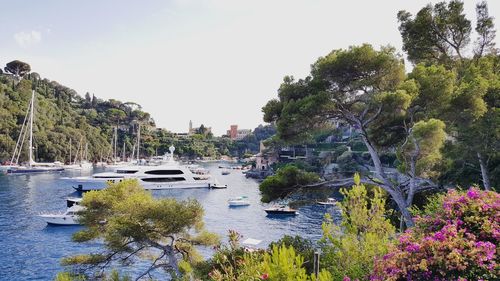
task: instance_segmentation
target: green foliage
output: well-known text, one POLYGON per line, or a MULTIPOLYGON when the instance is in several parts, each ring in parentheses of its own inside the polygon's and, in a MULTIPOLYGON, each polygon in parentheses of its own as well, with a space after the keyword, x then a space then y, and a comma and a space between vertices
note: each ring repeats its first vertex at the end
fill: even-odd
POLYGON ((373 197, 369 197, 365 186, 360 184, 359 180, 359 175, 355 175, 355 185, 350 189, 341 189, 344 199, 340 205, 342 212, 342 222, 340 226, 334 224, 329 215, 325 215, 325 221, 322 226, 323 230, 323 237, 320 243, 322 247, 322 253, 321 266, 329 271, 332 275, 332 280, 342 280, 346 276, 355 279, 364 280, 368 280, 373 264, 374 258, 379 257, 387 253, 390 239, 395 235, 395 228, 391 224, 386 217, 385 201, 385 197, 381 188, 373 188, 373 197))
POLYGON ((148 274, 150 270, 163 269, 172 276, 179 276, 178 263, 180 259, 190 263, 198 262, 200 258, 194 246, 199 245, 214 245, 218 243, 218 237, 214 234, 207 232, 203 226, 203 210, 200 204, 194 200, 178 202, 174 199, 155 199, 134 180, 129 180, 114 184, 101 191, 92 191, 85 194, 81 204, 87 208, 79 214, 80 220, 87 228, 74 234, 74 241, 81 242, 102 239, 106 250, 99 254, 90 254, 68 257, 63 260, 63 265, 72 265, 83 272, 87 272, 99 265, 103 271, 112 261, 129 264, 148 256, 152 258, 151 268, 143 274, 148 274))
POLYGON ((445 124, 441 120, 435 119, 430 119, 427 121, 420 121, 415 124, 412 129, 408 140, 401 148, 400 156, 401 166, 400 168, 404 171, 410 171, 410 158, 414 158, 416 162, 415 172, 417 176, 428 178, 432 178, 437 176, 434 167, 441 161, 442 157, 441 149, 444 145, 446 135, 445 130, 445 124))
POLYGON ((250 249, 246 249, 239 244, 241 237, 237 232, 229 230, 229 243, 218 248, 212 258, 205 262, 199 263, 195 267, 195 276, 201 280, 228 281, 275 280, 273 281, 292 280, 319 280, 324 281, 331 280, 331 276, 328 271, 322 270, 317 278, 313 275, 308 275, 308 270, 303 266, 307 264, 304 259, 301 253, 309 253, 312 248, 311 242, 298 237, 292 237, 286 236, 278 242, 270 244, 268 251, 250 249), (293 244, 297 246, 299 250, 295 251, 293 244), (284 244, 276 244, 282 242, 284 244))
POLYGON ((456 76, 453 71, 445 69, 445 67, 441 65, 436 65, 426 66, 423 64, 418 64, 407 77, 414 80, 418 88, 418 91, 412 106, 418 107, 426 111, 418 113, 421 115, 425 113, 425 116, 438 116, 444 111, 449 109, 454 90, 456 76))
POLYGON ((286 235, 279 240, 275 242, 270 243, 268 247, 268 251, 271 251, 275 247, 283 246, 295 249, 296 254, 302 256, 304 259, 302 265, 306 271, 307 274, 312 274, 314 266, 313 264, 314 254, 314 248, 313 244, 310 240, 303 238, 298 235, 294 237, 286 235))
POLYGON ((398 14, 399 27, 403 40, 403 49, 408 55, 409 60, 416 63, 422 62, 429 63, 448 63, 456 57, 462 57, 462 53, 464 49, 470 41, 471 25, 470 21, 466 18, 463 9, 463 3, 457 0, 453 0, 448 3, 444 2, 440 2, 434 5, 430 4, 420 10, 413 19, 409 12, 401 11, 398 14))
POLYGON ((300 169, 293 165, 286 165, 278 170, 275 175, 268 177, 260 184, 259 188, 261 192, 262 196, 262 202, 269 202, 279 198, 283 198, 291 192, 295 190, 301 186, 313 183, 319 181, 319 176, 312 172, 306 172, 300 169))
POLYGON ((14 60, 6 64, 6 66, 4 69, 6 73, 9 73, 13 75, 17 79, 21 78, 27 74, 31 71, 31 69, 30 65, 24 62, 18 60, 14 60))
MULTIPOLYGON (((0 157, 1 161, 10 160, 16 142, 20 133, 20 129, 30 100, 32 87, 36 90, 34 135, 35 143, 35 154, 38 161, 60 161, 65 162, 69 161, 69 143, 71 139, 74 146, 80 142, 88 143, 89 153, 89 160, 94 161, 105 160, 109 157, 111 150, 110 142, 112 133, 112 127, 118 124, 125 124, 120 127, 120 136, 127 134, 131 124, 138 121, 153 125, 148 114, 117 101, 104 101, 97 99, 91 104, 80 96, 73 90, 48 79, 38 79, 39 75, 34 73, 23 78, 15 88, 11 87, 13 81, 10 75, 0 74, 0 103, 3 107, 0 111, 0 157)), ((28 158, 26 151, 21 157, 20 161, 24 161, 28 158)), ((28 66, 21 69, 30 69, 28 66)))
POLYGON ((275 245, 273 246, 270 254, 266 253, 264 256, 262 266, 264 274, 267 274, 269 280, 297 281, 302 280, 309 280, 305 269, 300 266, 304 263, 302 256, 296 255, 295 250, 291 247, 287 247, 283 245, 280 247, 275 245))

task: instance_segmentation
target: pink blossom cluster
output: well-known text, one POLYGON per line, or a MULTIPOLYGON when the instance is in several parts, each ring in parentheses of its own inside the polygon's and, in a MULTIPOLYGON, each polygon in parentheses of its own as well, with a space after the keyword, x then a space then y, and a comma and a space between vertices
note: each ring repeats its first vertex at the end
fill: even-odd
POLYGON ((500 232, 500 194, 493 192, 483 191, 471 187, 467 192, 451 191, 443 198, 442 207, 433 214, 415 218, 415 227, 402 234, 387 255, 376 261, 371 280, 493 280, 500 275, 499 250, 500 232))

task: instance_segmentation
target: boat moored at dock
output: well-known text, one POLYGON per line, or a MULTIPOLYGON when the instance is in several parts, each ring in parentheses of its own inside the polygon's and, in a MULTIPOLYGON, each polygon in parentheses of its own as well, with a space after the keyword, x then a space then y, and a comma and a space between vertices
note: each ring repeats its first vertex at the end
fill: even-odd
POLYGON ((269 208, 265 209, 265 212, 269 215, 296 215, 298 211, 287 206, 281 205, 280 206, 276 206, 269 208))

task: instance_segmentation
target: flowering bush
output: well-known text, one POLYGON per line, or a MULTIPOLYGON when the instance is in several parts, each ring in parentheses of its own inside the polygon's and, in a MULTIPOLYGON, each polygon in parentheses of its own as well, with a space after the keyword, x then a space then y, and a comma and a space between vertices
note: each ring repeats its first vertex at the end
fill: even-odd
POLYGON ((415 218, 415 227, 407 231, 399 237, 399 241, 392 248, 389 253, 376 261, 371 280, 495 280, 500 274, 498 257, 500 234, 500 194, 489 191, 481 191, 475 188, 471 188, 466 192, 451 191, 444 196, 438 197, 439 205, 432 204, 420 215, 415 218))

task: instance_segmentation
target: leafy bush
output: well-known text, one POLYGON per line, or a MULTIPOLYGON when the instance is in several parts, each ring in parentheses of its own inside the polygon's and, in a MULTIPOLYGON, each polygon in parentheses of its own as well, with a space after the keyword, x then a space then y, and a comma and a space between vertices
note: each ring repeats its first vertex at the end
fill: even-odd
MULTIPOLYGON (((246 249, 239 244, 241 235, 234 231, 229 231, 229 244, 218 248, 212 258, 203 264, 198 265, 195 271, 197 277, 201 280, 226 281, 253 280, 288 281, 302 280, 307 281, 331 281, 331 274, 325 270, 321 271, 318 276, 310 275, 303 266, 304 262, 304 258, 291 246, 272 244, 268 251, 260 250, 250 250, 246 249)), ((290 243, 306 242, 307 248, 312 247, 310 241, 304 240, 299 237, 293 237, 287 236, 281 240, 290 243)), ((305 252, 303 246, 299 245, 299 249, 305 252)))
POLYGON ((371 280, 496 280, 500 273, 497 251, 500 238, 500 194, 489 191, 481 191, 475 188, 471 188, 467 191, 449 191, 447 195, 437 197, 431 201, 415 220, 416 226, 399 237, 399 241, 392 248, 388 254, 376 261, 375 268, 371 280))
POLYGON ((266 178, 260 185, 260 189, 262 196, 261 200, 264 202, 269 202, 279 198, 283 198, 291 192, 301 186, 319 181, 319 176, 312 172, 306 172, 300 169, 293 165, 286 165, 277 171, 276 175, 271 176, 266 178))
POLYGON ((360 280, 368 280, 373 266, 374 257, 380 257, 388 252, 389 242, 395 233, 395 229, 386 217, 385 202, 385 195, 380 188, 372 188, 373 196, 369 196, 367 190, 364 185, 361 185, 359 175, 355 174, 355 185, 350 189, 341 189, 341 193, 344 195, 344 200, 339 204, 342 210, 342 222, 340 226, 334 224, 329 215, 325 216, 325 221, 322 226, 323 230, 323 237, 320 243, 322 250, 321 266, 329 271, 332 275, 332 280, 344 280, 345 275, 360 280))
POLYGON ((313 272, 314 247, 312 241, 309 240, 297 235, 297 236, 293 237, 288 235, 284 235, 280 240, 270 243, 268 249, 270 252, 275 246, 279 246, 283 245, 287 247, 293 247, 295 251, 298 255, 300 255, 305 258, 302 265, 305 269, 308 274, 314 273, 313 272))

